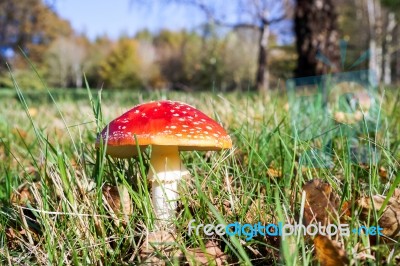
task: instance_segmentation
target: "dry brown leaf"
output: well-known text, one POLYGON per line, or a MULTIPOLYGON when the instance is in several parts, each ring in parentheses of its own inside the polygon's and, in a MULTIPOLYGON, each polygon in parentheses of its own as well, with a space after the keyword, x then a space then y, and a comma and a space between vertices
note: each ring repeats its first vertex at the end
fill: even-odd
POLYGON ((332 240, 325 236, 317 235, 314 239, 314 243, 316 252, 316 256, 321 266, 338 266, 345 265, 349 264, 349 260, 345 251, 338 242, 332 240))
POLYGON ((328 224, 332 221, 335 221, 338 216, 337 212, 339 205, 339 198, 336 194, 332 189, 330 185, 319 179, 313 179, 305 184, 303 187, 303 191, 305 191, 306 195, 306 202, 304 210, 304 221, 306 225, 315 222, 319 222, 322 224, 328 224))
POLYGON ((41 186, 40 182, 34 182, 33 184, 31 183, 24 183, 17 188, 11 195, 11 203, 18 205, 25 205, 29 202, 32 206, 33 205, 37 202, 36 201, 32 192, 33 186, 39 190, 41 186))
POLYGON ((378 175, 385 181, 387 181, 388 177, 388 172, 382 165, 378 170, 378 175))
MULTIPOLYGON (((382 233, 389 237, 394 237, 400 235, 400 189, 396 189, 393 195, 389 200, 387 205, 384 210, 381 217, 378 222, 379 226, 383 228, 382 233)), ((356 202, 359 207, 361 207, 361 219, 365 221, 368 217, 371 210, 372 212, 374 207, 376 211, 380 210, 386 197, 381 195, 375 195, 372 197, 373 205, 370 197, 362 197, 356 202)))
POLYGON ((7 242, 8 248, 12 250, 18 247, 18 237, 13 228, 6 228, 5 230, 7 242))
POLYGON ((15 136, 19 136, 24 139, 26 138, 28 134, 25 130, 18 128, 14 128, 13 127, 12 132, 15 136))
POLYGON ((213 241, 208 241, 205 246, 205 249, 197 248, 192 249, 188 249, 187 253, 186 258, 190 266, 191 265, 216 265, 218 266, 227 264, 228 258, 228 256, 222 252, 218 245, 218 244, 213 241))
POLYGON ((351 203, 349 201, 345 201, 345 203, 344 201, 341 209, 341 216, 340 214, 341 218, 343 214, 344 215, 348 217, 352 216, 351 215, 351 203))
POLYGON ((124 223, 128 222, 129 218, 128 216, 132 214, 133 210, 133 205, 127 188, 123 186, 112 186, 106 185, 102 187, 103 199, 107 205, 110 207, 109 210, 115 221, 118 226, 120 220, 116 217, 122 217, 124 223))
POLYGON ((272 168, 274 167, 269 167, 267 170, 267 175, 272 178, 278 178, 282 177, 282 171, 278 169, 272 168))

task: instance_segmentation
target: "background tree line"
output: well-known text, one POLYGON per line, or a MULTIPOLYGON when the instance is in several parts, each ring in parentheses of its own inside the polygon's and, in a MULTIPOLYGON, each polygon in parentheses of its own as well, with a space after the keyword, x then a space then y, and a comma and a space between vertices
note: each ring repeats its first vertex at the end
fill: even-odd
POLYGON ((0 4, 0 87, 12 87, 6 62, 22 87, 41 89, 42 86, 32 70, 26 57, 32 62, 42 77, 53 87, 83 87, 83 72, 92 87, 112 89, 172 89, 189 91, 211 89, 222 91, 241 90, 254 90, 265 91, 271 88, 280 88, 285 79, 294 76, 307 76, 342 71, 370 68, 377 73, 378 80, 385 84, 400 82, 400 28, 399 23, 400 5, 397 0, 322 0, 273 1, 269 0, 237 0, 232 2, 241 11, 234 23, 227 20, 223 7, 196 0, 177 0, 177 3, 195 5, 207 15, 208 21, 194 29, 177 31, 162 30, 153 34, 145 29, 132 36, 122 36, 117 40, 112 40, 105 35, 91 41, 84 35, 75 33, 69 22, 60 18, 50 4, 39 0, 2 0, 0 4), (348 41, 345 62, 339 48, 340 38, 348 41), (296 37, 292 43, 282 45, 278 40, 286 35, 296 37), (352 66, 368 49, 365 62, 352 66))

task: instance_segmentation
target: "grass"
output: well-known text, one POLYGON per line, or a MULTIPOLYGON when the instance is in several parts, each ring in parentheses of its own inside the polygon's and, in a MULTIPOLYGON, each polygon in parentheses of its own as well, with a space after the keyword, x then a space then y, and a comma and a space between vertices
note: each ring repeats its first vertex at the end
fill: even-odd
MULTIPOLYGON (((234 149, 226 151, 209 153, 203 152, 185 152, 180 155, 192 176, 180 184, 181 200, 175 223, 177 227, 176 245, 184 254, 191 248, 203 248, 211 237, 230 259, 228 263, 236 265, 255 264, 307 265, 316 263, 312 241, 307 237, 290 237, 283 240, 277 237, 256 237, 246 242, 243 237, 188 235, 188 223, 194 218, 197 224, 239 223, 276 223, 280 221, 294 224, 303 215, 304 205, 302 186, 311 179, 319 178, 329 183, 340 198, 341 207, 345 201, 350 203, 350 214, 346 221, 352 227, 366 224, 360 217, 355 201, 362 196, 393 194, 400 180, 398 169, 400 154, 400 114, 397 110, 398 91, 386 91, 381 109, 382 123, 378 130, 366 130, 369 126, 366 121, 360 122, 359 141, 364 143, 367 152, 360 155, 368 169, 354 162, 348 152, 349 143, 342 127, 335 134, 329 159, 333 167, 321 167, 324 161, 320 154, 313 157, 311 147, 324 147, 323 138, 305 139, 294 129, 285 106, 287 99, 281 92, 272 92, 269 98, 254 94, 232 94, 203 93, 190 94, 171 92, 142 93, 131 91, 77 91, 59 90, 36 93, 20 90, 17 85, 16 90, 0 90, 0 198, 2 206, 0 210, 0 265, 124 265, 141 263, 139 252, 147 231, 151 231, 154 218, 149 193, 149 185, 145 179, 148 168, 149 150, 140 157, 127 160, 114 159, 105 155, 102 149, 96 150, 94 145, 98 132, 110 121, 138 103, 162 99, 179 100, 195 106, 223 124, 233 139, 234 149), (126 223, 116 223, 102 197, 102 189, 105 184, 125 187, 130 195, 133 211, 126 223), (374 161, 369 153, 376 145, 379 152, 379 159, 374 161), (381 166, 388 172, 385 180, 379 175, 381 166), (268 174, 270 169, 281 172, 275 176, 268 174)), ((351 261, 355 265, 365 264, 396 263, 400 250, 398 241, 373 243, 367 236, 350 235, 341 239, 351 261)), ((380 213, 378 209, 372 215, 371 225, 376 223, 380 213)), ((172 258, 163 258, 167 262, 173 264, 172 258)))

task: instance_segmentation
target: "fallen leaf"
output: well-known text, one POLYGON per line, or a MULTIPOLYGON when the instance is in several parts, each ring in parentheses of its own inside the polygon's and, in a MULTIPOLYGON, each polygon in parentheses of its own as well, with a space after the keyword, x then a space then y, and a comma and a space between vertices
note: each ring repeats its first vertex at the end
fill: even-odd
POLYGON ((282 171, 274 168, 273 167, 269 167, 267 170, 267 175, 270 177, 274 178, 278 178, 282 177, 282 171))
POLYGON ((385 181, 387 181, 388 177, 388 172, 382 165, 378 170, 378 175, 385 181))
POLYGON ((28 133, 24 130, 18 128, 14 128, 13 127, 12 132, 15 136, 19 136, 24 139, 27 137, 28 133))
POLYGON ((204 249, 200 248, 188 249, 187 253, 186 258, 190 266, 191 265, 216 265, 218 266, 226 264, 228 260, 228 256, 222 252, 217 243, 213 241, 210 241, 205 244, 205 248, 204 249))
POLYGON ((306 225, 315 222, 319 222, 324 225, 328 224, 332 221, 335 221, 338 216, 339 198, 333 190, 331 186, 323 181, 319 179, 313 179, 305 184, 303 187, 303 191, 305 191, 306 195, 306 201, 304 211, 304 221, 306 225))
POLYGON ((13 228, 6 228, 5 231, 5 233, 7 241, 7 245, 10 250, 12 250, 18 247, 18 237, 13 228))
POLYGON ((24 183, 17 188, 11 195, 11 203, 18 205, 22 205, 25 206, 28 202, 32 205, 36 205, 36 200, 32 192, 32 189, 38 189, 42 188, 40 182, 36 182, 32 183, 24 183), (34 186, 35 188, 32 187, 34 186))
MULTIPOLYGON (((400 189, 396 189, 393 195, 389 200, 387 205, 384 210, 381 217, 378 222, 379 226, 383 228, 382 233, 389 237, 394 237, 400 235, 400 189)), ((372 213, 371 213, 374 209, 378 212, 381 208, 386 197, 381 195, 372 195, 372 202, 370 197, 361 197, 356 203, 361 209, 361 220, 367 221, 368 217, 373 217, 372 213)))
POLYGON ((336 266, 347 265, 349 264, 349 260, 345 251, 338 242, 332 240, 325 236, 317 235, 314 239, 314 243, 316 252, 316 256, 321 266, 336 266))
POLYGON ((129 220, 129 215, 131 215, 133 210, 133 206, 128 190, 125 186, 112 186, 106 185, 102 187, 103 198, 104 202, 109 206, 109 210, 114 219, 115 223, 119 226, 119 219, 116 217, 123 217, 123 223, 127 223, 129 220))

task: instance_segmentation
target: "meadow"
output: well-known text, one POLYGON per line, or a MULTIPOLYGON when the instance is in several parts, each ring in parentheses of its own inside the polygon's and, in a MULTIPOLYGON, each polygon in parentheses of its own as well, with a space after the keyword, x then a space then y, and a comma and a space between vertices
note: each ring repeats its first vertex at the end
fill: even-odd
MULTIPOLYGON (((74 90, 27 91, 16 86, 16 89, 0 89, 0 265, 135 265, 148 262, 141 247, 154 222, 146 174, 149 168, 149 149, 136 159, 113 159, 94 146, 98 134, 106 124, 137 104, 153 100, 167 99, 182 101, 194 106, 222 124, 232 137, 233 149, 216 152, 182 152, 181 157, 190 174, 181 182, 179 190, 180 198, 175 222, 176 236, 169 250, 153 247, 152 263, 179 264, 256 265, 343 265, 349 263, 353 265, 395 264, 400 262, 400 248, 398 242, 400 227, 400 203, 396 189, 399 183, 400 135, 399 89, 379 90, 382 100, 378 102, 381 123, 377 130, 362 130, 358 137, 367 149, 358 154, 359 161, 355 161, 350 154, 348 136, 336 134, 331 144, 330 165, 322 167, 318 156, 307 161, 303 160, 306 151, 315 146, 324 147, 317 137, 305 140, 297 136, 291 122, 290 104, 284 91, 276 90, 265 96, 254 93, 237 93, 221 94, 217 92, 186 93, 157 91, 158 92, 74 90), (197 224, 234 223, 295 223, 307 218, 311 198, 304 192, 306 184, 315 184, 316 196, 321 203, 334 197, 335 204, 330 204, 329 219, 335 223, 347 223, 352 227, 381 225, 386 235, 374 238, 365 234, 336 235, 332 241, 318 242, 312 237, 300 235, 283 238, 276 236, 255 236, 247 241, 245 236, 188 235, 188 224, 194 218, 197 224), (103 188, 118 186, 128 200, 129 209, 126 214, 118 206, 112 212, 103 188), (380 155, 372 159, 371 150, 380 155), (385 223, 381 217, 393 219, 385 223), (318 253, 322 246, 327 253, 318 253), (393 216, 386 213, 390 206, 393 216), (342 243, 339 248, 332 243, 342 243), (338 257, 347 258, 338 262, 338 257)), ((367 129, 369 124, 361 119, 360 128, 367 129)))

